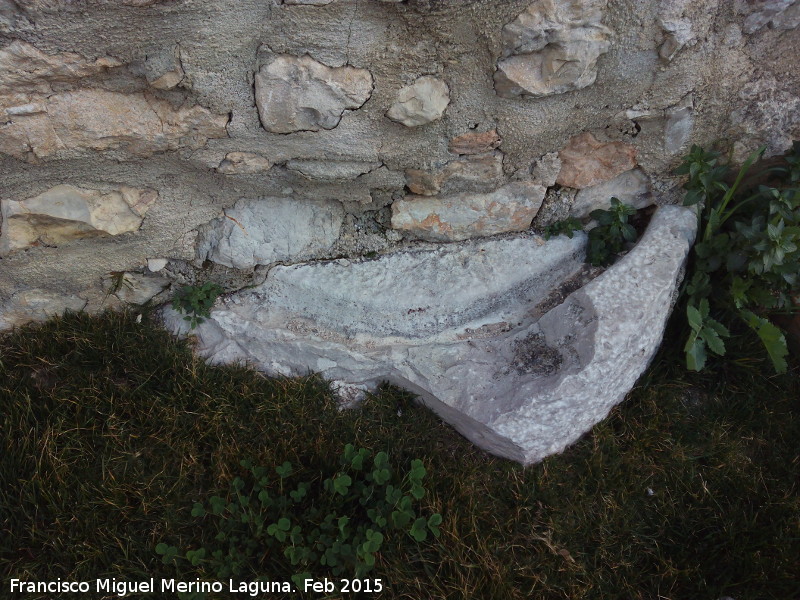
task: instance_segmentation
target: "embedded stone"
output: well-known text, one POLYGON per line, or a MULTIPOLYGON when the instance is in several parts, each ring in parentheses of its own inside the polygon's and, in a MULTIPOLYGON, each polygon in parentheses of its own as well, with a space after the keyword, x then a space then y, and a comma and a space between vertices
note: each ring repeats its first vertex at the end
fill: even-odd
POLYGON ((501 138, 495 129, 484 132, 468 132, 451 139, 448 146, 448 151, 454 154, 467 155, 483 154, 491 151, 499 147, 501 143, 501 138))
POLYGON ((800 3, 796 0, 763 0, 759 1, 738 2, 738 13, 746 15, 743 27, 744 34, 752 34, 766 26, 774 29, 785 30, 793 29, 800 25, 800 3))
POLYGON ((697 34, 694 29, 693 16, 691 12, 691 4, 698 4, 693 0, 667 0, 658 4, 658 22, 663 32, 664 38, 658 49, 660 58, 668 62, 684 47, 696 43, 697 34))
POLYGON ((520 96, 539 97, 562 93, 587 87, 595 82, 597 71, 596 64, 599 56, 607 52, 610 46, 610 30, 601 23, 607 0, 536 0, 512 22, 504 26, 502 32, 503 50, 494 75, 495 90, 498 95, 509 98, 520 96))
POLYGON ((76 239, 101 236, 117 235, 138 230, 148 209, 158 198, 158 192, 124 187, 110 192, 80 188, 70 185, 59 185, 35 197, 20 201, 3 199, 0 203, 0 212, 3 218, 0 233, 0 253, 36 245, 56 245, 76 239))
POLYGON ((449 88, 445 82, 433 76, 422 76, 412 84, 403 88, 399 91, 396 99, 386 114, 387 117, 408 127, 416 127, 429 123, 442 117, 450 101, 449 88))
POLYGON ((422 239, 433 241, 456 241, 508 232, 522 231, 530 227, 531 222, 541 206, 546 191, 544 187, 526 182, 515 182, 490 193, 466 193, 440 197, 408 196, 392 204, 392 227, 412 234, 422 239))
POLYGON ((12 328, 33 321, 43 321, 63 313, 68 310, 77 312, 82 310, 87 304, 86 300, 75 295, 56 292, 39 288, 15 292, 6 302, 0 305, 0 331, 12 328))
POLYGON ((215 115, 205 108, 188 104, 175 108, 168 102, 145 93, 122 93, 88 87, 64 91, 81 83, 86 78, 103 74, 123 63, 109 56, 91 60, 74 53, 47 54, 24 42, 15 41, 0 50, 0 152, 21 159, 32 161, 59 153, 70 156, 83 149, 106 151, 122 150, 143 157, 159 151, 175 150, 182 147, 199 148, 212 138, 226 137, 227 115, 215 115))
MULTIPOLYGON (((576 441, 626 396, 659 347, 695 232, 697 219, 690 208, 671 206, 659 208, 635 249, 593 280, 582 269, 586 235, 582 232, 545 241, 528 233, 506 238, 464 242, 435 248, 403 251, 345 265, 333 261, 273 267, 262 285, 232 294, 212 309, 210 318, 193 330, 197 351, 213 363, 248 363, 273 376, 304 375, 314 370, 328 380, 373 389, 384 380, 407 389, 469 439, 488 452, 526 464, 537 462, 576 441)), ((175 311, 167 307, 163 314, 166 325, 177 333, 188 333, 188 326, 175 311)))
POLYGON ((0 97, 0 113, 7 121, 0 128, 0 152, 24 159, 48 157, 60 151, 86 149, 101 151, 120 150, 141 157, 147 157, 155 152, 173 150, 183 147, 198 148, 204 146, 208 139, 227 137, 227 115, 215 115, 204 107, 185 105, 175 109, 168 102, 143 93, 125 94, 96 89, 82 89, 46 96, 14 94, 0 97))
POLYGON ((662 145, 665 152, 671 155, 675 155, 682 152, 691 138, 694 126, 694 93, 689 93, 676 104, 665 109, 639 108, 635 109, 631 108, 617 114, 614 119, 619 123, 635 123, 643 139, 662 138, 662 145))
POLYGON ((638 168, 625 172, 610 180, 579 190, 570 209, 570 215, 577 218, 587 217, 594 209, 608 209, 610 205, 610 198, 617 197, 622 203, 630 205, 637 209, 645 208, 653 203, 653 198, 650 192, 650 184, 649 179, 645 173, 638 168))
POLYGON ((791 81, 762 72, 759 77, 743 85, 738 93, 739 99, 738 107, 730 113, 730 120, 734 128, 732 135, 739 139, 733 144, 734 150, 732 157, 733 164, 741 164, 759 145, 767 145, 765 156, 769 157, 787 152, 792 148, 794 141, 800 139, 800 94, 791 81))
POLYGON ((109 291, 121 301, 129 304, 142 305, 151 300, 166 289, 172 283, 168 278, 150 276, 138 273, 125 272, 119 275, 119 280, 115 281, 114 280, 108 281, 109 291))
POLYGON ((665 110, 664 141, 664 149, 669 153, 673 155, 677 154, 683 150, 691 137, 694 126, 694 106, 692 94, 689 94, 676 105, 665 110))
POLYGON ((217 171, 224 174, 246 174, 263 172, 272 168, 273 164, 270 160, 263 156, 255 153, 247 152, 229 152, 217 168, 217 171))
POLYGON ((469 155, 448 162, 443 166, 435 170, 408 169, 405 173, 407 186, 412 193, 422 195, 432 195, 462 191, 489 191, 496 188, 502 180, 503 176, 502 164, 503 160, 502 153, 497 152, 480 155, 469 155))
POLYGON ((52 84, 72 83, 77 80, 106 72, 112 68, 122 66, 122 62, 115 58, 106 56, 93 60, 87 59, 79 54, 68 52, 50 55, 25 42, 15 40, 0 50, 0 89, 3 95, 7 94, 6 90, 13 90, 17 93, 41 93, 46 94, 54 92, 52 84))
POLYGON ((314 202, 301 202, 291 198, 265 198, 261 199, 241 199, 231 208, 225 210, 224 216, 209 223, 198 242, 198 257, 202 260, 207 259, 222 265, 239 269, 248 269, 260 265, 289 260, 298 261, 326 256, 338 238, 344 216, 342 205, 334 201, 314 202))
POLYGON ((174 47, 155 52, 149 53, 143 65, 145 76, 149 84, 156 89, 170 89, 175 87, 184 79, 185 75, 180 57, 180 45, 175 45, 174 47))
POLYGON ((532 180, 537 183, 546 187, 552 187, 555 183, 561 168, 561 162, 556 152, 551 152, 543 156, 532 165, 531 172, 532 180))
POLYGON ((268 131, 275 133, 290 133, 298 131, 316 131, 336 128, 346 111, 360 108, 372 94, 373 79, 369 70, 347 66, 330 68, 307 55, 300 57, 281 54, 259 69, 255 76, 255 97, 262 125, 268 131))
POLYGON ((150 272, 157 272, 161 270, 166 267, 168 263, 168 259, 164 258, 151 258, 147 260, 147 267, 150 272))
POLYGON ((556 182, 561 185, 578 189, 591 186, 612 179, 618 175, 636 166, 636 149, 632 146, 623 142, 612 142, 604 143, 599 141, 589 132, 585 132, 570 139, 566 147, 559 152, 558 156, 561 162, 561 168, 556 182))

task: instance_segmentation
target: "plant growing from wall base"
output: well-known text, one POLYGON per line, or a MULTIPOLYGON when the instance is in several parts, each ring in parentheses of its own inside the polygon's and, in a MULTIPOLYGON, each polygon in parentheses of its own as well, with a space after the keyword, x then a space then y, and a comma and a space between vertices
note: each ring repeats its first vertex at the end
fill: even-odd
POLYGON ((615 196, 611 200, 611 208, 607 210, 598 209, 591 212, 589 216, 599 224, 589 232, 587 255, 587 261, 596 266, 609 266, 625 248, 627 243, 634 243, 637 238, 637 231, 628 221, 629 217, 636 214, 636 209, 629 205, 623 203, 615 196))
POLYGON ((548 240, 555 236, 564 235, 571 239, 574 237, 574 232, 583 230, 583 226, 579 220, 574 217, 568 217, 567 219, 561 220, 546 226, 544 230, 544 238, 548 240))
MULTIPOLYGON (((589 216, 597 222, 597 226, 589 231, 586 261, 595 266, 607 266, 613 263, 619 254, 625 250, 627 245, 635 242, 638 236, 636 229, 628 221, 629 217, 635 215, 637 211, 634 207, 623 203, 616 197, 611 197, 609 210, 598 209, 591 212, 589 216)), ((546 240, 558 235, 566 235, 571 239, 576 231, 583 231, 583 226, 579 220, 573 217, 555 222, 545 227, 543 235, 546 240)))
POLYGON ((731 184, 726 183, 729 167, 719 164, 719 154, 694 146, 676 172, 687 176, 685 206, 698 205, 698 237, 693 254, 693 272, 685 287, 686 313, 691 331, 684 347, 689 370, 702 370, 706 362, 707 350, 722 357, 726 351, 724 339, 730 337, 730 332, 720 321, 737 317, 758 336, 777 372, 786 372, 788 348, 784 334, 767 318, 771 312, 792 310, 792 296, 800 292, 800 194, 797 184, 800 179, 800 143, 795 143, 793 151, 786 157, 786 164, 768 170, 780 182, 778 188, 761 185, 755 190, 740 189, 747 172, 764 153, 763 147, 749 156, 731 184))
POLYGON ((183 286, 173 297, 172 307, 176 310, 184 314, 184 320, 190 323, 191 328, 193 329, 206 318, 210 316, 210 310, 219 295, 223 292, 223 288, 215 283, 207 282, 200 286, 183 286))

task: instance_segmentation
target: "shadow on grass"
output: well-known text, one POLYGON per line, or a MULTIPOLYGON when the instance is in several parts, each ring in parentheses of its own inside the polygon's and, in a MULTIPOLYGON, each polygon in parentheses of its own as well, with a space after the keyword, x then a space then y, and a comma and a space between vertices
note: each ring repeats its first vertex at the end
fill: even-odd
MULTIPOLYGON (((163 564, 153 548, 162 540, 189 549, 201 543, 204 534, 190 514, 192 503, 226 491, 243 457, 268 467, 289 460, 313 478, 332 474, 345 443, 388 452, 392 463, 405 469, 412 458, 422 458, 429 472, 424 510, 443 514, 441 539, 419 545, 407 537, 386 541, 371 577, 381 578, 386 589, 379 598, 641 598, 799 598, 800 516, 798 440, 800 436, 798 364, 783 378, 766 377, 753 361, 727 363, 708 374, 691 376, 675 366, 675 340, 669 340, 651 369, 624 403, 568 451, 527 469, 482 453, 402 391, 386 387, 357 410, 339 412, 326 384, 317 378, 270 380, 243 368, 206 366, 187 347, 146 321, 138 325, 133 315, 108 313, 102 316, 70 315, 0 337, 0 566, 4 598, 11 578, 34 581, 197 577, 163 564)), ((262 573, 275 581, 288 581, 292 569, 282 557, 264 557, 262 573)), ((51 594, 22 594, 8 597, 49 598, 51 594)))

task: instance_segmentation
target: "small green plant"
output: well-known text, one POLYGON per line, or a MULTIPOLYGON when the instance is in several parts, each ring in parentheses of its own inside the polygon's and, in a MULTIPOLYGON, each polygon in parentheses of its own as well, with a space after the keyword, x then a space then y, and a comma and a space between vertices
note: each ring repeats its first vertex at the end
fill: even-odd
POLYGON ((582 231, 583 227, 580 221, 573 217, 568 217, 567 219, 561 220, 546 226, 544 230, 544 237, 547 241, 552 237, 560 235, 565 235, 572 240, 575 231, 582 231))
POLYGON ((589 216, 599 224, 589 232, 587 255, 587 261, 594 266, 609 266, 621 252, 625 250, 626 244, 635 242, 637 238, 637 231, 628 221, 629 217, 636 213, 636 209, 629 205, 623 203, 614 196, 611 200, 611 206, 609 210, 598 209, 591 212, 589 216))
POLYGON ((184 286, 177 292, 173 298, 172 307, 176 310, 185 314, 184 320, 189 322, 192 329, 205 320, 205 318, 210 316, 210 310, 218 296, 223 292, 223 288, 215 283, 207 282, 200 286, 184 286))
POLYGON ((313 572, 360 577, 372 569, 386 537, 396 532, 405 534, 416 543, 424 542, 430 534, 438 538, 442 517, 438 513, 425 517, 417 513, 413 504, 425 496, 423 481, 426 471, 421 460, 413 460, 409 471, 401 477, 390 466, 387 452, 379 452, 373 456, 369 450, 348 444, 339 460, 340 469, 322 482, 296 480, 294 466, 288 461, 273 469, 257 467, 245 459, 241 463, 248 475, 233 479, 228 497, 212 496, 207 503, 195 502, 191 515, 203 520, 203 530, 209 534, 205 546, 181 554, 176 547, 162 542, 155 547, 165 564, 181 562, 200 567, 204 574, 221 580, 234 576, 256 576, 259 561, 287 561, 286 569, 295 573, 292 578, 299 587, 313 572))
POLYGON ((767 318, 772 312, 792 310, 792 296, 797 294, 800 274, 800 195, 797 184, 800 179, 800 143, 795 143, 794 149, 786 158, 786 163, 767 170, 779 183, 779 187, 759 186, 755 189, 740 189, 747 173, 764 152, 764 147, 751 154, 744 163, 732 183, 726 183, 730 167, 719 164, 720 154, 694 146, 675 173, 687 175, 685 206, 698 205, 698 237, 693 254, 693 272, 685 287, 686 313, 691 331, 684 347, 688 369, 699 371, 705 366, 708 351, 722 357, 726 351, 724 339, 730 337, 729 329, 720 321, 737 317, 759 337, 776 371, 786 372, 788 348, 784 334, 767 318))

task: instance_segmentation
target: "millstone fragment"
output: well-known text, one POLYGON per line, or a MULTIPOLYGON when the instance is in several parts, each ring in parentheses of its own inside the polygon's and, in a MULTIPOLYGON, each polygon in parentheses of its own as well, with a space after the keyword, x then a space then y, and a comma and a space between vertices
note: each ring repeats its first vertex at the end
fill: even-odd
MULTIPOLYGON (((595 424, 629 391, 649 363, 660 342, 697 225, 690 209, 671 206, 658 209, 639 245, 608 270, 564 297, 582 274, 586 235, 560 236, 547 241, 529 234, 443 245, 435 249, 398 252, 375 260, 345 264, 335 261, 273 267, 263 285, 230 295, 196 331, 199 352, 215 363, 246 362, 271 375, 300 375, 316 370, 327 379, 371 388, 386 380, 410 390, 470 440, 490 452, 528 465, 565 448, 595 424)), ((169 307, 163 315, 170 330, 186 333, 187 324, 169 307)))

